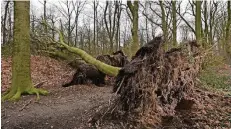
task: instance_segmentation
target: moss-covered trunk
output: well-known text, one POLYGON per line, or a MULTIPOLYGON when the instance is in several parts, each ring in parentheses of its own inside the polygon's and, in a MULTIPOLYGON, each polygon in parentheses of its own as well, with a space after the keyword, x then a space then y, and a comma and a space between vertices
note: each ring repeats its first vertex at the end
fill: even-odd
POLYGON ((201 21, 201 1, 196 1, 196 12, 195 21, 195 25, 196 37, 197 43, 199 43, 200 45, 201 41, 201 24, 202 26, 201 21))
POLYGON ((18 100, 20 97, 22 93, 35 94, 33 93, 37 94, 38 99, 39 98, 39 94, 47 94, 47 92, 43 90, 39 89, 35 89, 32 83, 31 77, 30 64, 30 33, 29 35, 30 29, 30 17, 29 13, 30 7, 30 1, 15 1, 14 4, 14 38, 13 54, 12 75, 12 84, 8 92, 4 95, 2 99, 5 100, 18 100))
POLYGON ((132 15, 132 28, 131 28, 133 43, 132 42, 131 47, 132 55, 136 55, 135 54, 139 48, 138 27, 138 15, 139 5, 139 1, 134 1, 134 4, 131 3, 131 1, 127 1, 127 4, 132 15))
POLYGON ((115 67, 104 63, 98 60, 90 55, 84 51, 78 48, 69 46, 65 43, 64 43, 62 34, 63 33, 59 32, 60 38, 60 42, 65 48, 71 52, 78 54, 80 57, 88 63, 93 65, 102 72, 108 75, 113 76, 117 76, 119 72, 120 68, 119 67, 115 67))

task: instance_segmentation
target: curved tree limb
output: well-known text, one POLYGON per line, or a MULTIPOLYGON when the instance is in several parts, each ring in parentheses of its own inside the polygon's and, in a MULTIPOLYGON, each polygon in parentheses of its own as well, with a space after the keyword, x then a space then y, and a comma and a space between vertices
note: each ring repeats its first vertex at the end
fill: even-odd
POLYGON ((60 44, 64 46, 65 48, 71 52, 78 54, 80 57, 88 63, 89 63, 93 65, 97 68, 102 72, 108 75, 113 76, 117 76, 119 72, 119 70, 122 68, 112 66, 104 63, 98 60, 90 55, 84 51, 78 48, 69 46, 63 41, 63 36, 61 32, 59 31, 60 40, 60 44))

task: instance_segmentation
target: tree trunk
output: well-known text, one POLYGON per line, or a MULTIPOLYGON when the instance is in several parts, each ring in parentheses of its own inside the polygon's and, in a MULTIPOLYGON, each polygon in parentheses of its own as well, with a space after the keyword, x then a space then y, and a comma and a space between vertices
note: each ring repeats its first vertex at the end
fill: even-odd
POLYGON ((136 55, 135 54, 139 48, 139 44, 138 31, 138 13, 139 5, 139 1, 134 1, 134 4, 132 5, 131 1, 127 1, 127 4, 130 11, 132 15, 132 24, 133 24, 131 29, 133 42, 131 45, 131 46, 132 55, 136 55))
MULTIPOLYGON (((44 22, 47 24, 47 20, 46 11, 46 5, 47 1, 45 0, 44 1, 44 22)), ((45 26, 44 24, 45 32, 46 34, 48 31, 47 25, 46 24, 45 26)))
POLYGON ((196 1, 196 10, 195 25, 196 37, 197 43, 201 44, 201 24, 202 26, 201 21, 201 1, 196 1))
POLYGON ((104 63, 96 59, 84 51, 80 49, 75 47, 71 47, 64 43, 62 34, 60 33, 59 32, 60 36, 60 42, 65 48, 71 52, 78 54, 82 59, 88 63, 93 65, 102 72, 108 75, 113 76, 117 76, 119 72, 120 68, 118 67, 114 67, 104 63))
POLYGON ((231 38, 230 34, 231 20, 231 6, 230 8, 231 4, 231 1, 228 1, 227 4, 228 17, 227 21, 226 30, 225 29, 226 33, 225 40, 226 40, 226 44, 225 49, 226 47, 227 58, 230 63, 231 59, 231 45, 230 36, 231 38))
POLYGON ((226 40, 228 44, 228 42, 230 37, 230 33, 231 21, 231 1, 229 1, 227 2, 227 6, 228 18, 226 28, 226 40))
POLYGON ((8 14, 9 12, 8 16, 9 14, 9 22, 8 20, 9 24, 9 41, 7 42, 11 41, 9 42, 13 41, 13 36, 12 23, 13 23, 11 19, 12 17, 11 18, 12 14, 12 10, 10 8, 8 14))
POLYGON ((176 11, 176 1, 172 1, 172 16, 173 22, 172 20, 173 29, 173 33, 172 31, 173 37, 173 47, 176 47, 177 45, 177 26, 176 11))
POLYGON ((97 50, 96 49, 95 39, 96 35, 95 36, 96 32, 96 18, 95 20, 96 14, 96 8, 95 1, 93 2, 94 4, 94 28, 93 41, 93 47, 95 52, 94 52, 95 54, 97 50))
POLYGON ((162 22, 161 20, 162 24, 163 35, 166 42, 167 38, 168 40, 167 27, 166 16, 164 7, 163 2, 164 1, 159 1, 160 3, 162 17, 161 18, 162 22))
POLYGON ((29 16, 30 10, 30 2, 28 1, 14 1, 14 36, 13 34, 14 40, 13 53, 12 74, 12 84, 9 91, 4 95, 2 99, 5 100, 19 100, 22 93, 35 94, 37 95, 37 99, 39 99, 39 94, 43 94, 44 95, 48 93, 48 92, 41 89, 37 89, 33 86, 31 78, 30 63, 30 14, 29 16))
MULTIPOLYGON (((3 36, 3 44, 6 44, 6 22, 8 9, 10 1, 6 1, 5 9, 5 13, 3 19, 3 32, 2 30, 3 36)), ((9 17, 10 17, 10 16, 9 15, 9 17)))

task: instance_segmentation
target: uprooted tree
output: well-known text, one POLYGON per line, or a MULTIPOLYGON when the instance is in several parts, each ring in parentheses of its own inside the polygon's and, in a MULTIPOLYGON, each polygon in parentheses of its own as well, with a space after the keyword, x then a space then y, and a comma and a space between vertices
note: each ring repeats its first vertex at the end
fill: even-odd
POLYGON ((39 94, 45 95, 49 92, 41 89, 37 89, 33 86, 31 78, 30 61, 30 17, 29 13, 30 7, 30 1, 14 1, 14 33, 13 37, 14 39, 13 54, 12 75, 12 83, 10 89, 3 95, 2 100, 16 100, 20 99, 21 94, 35 94, 37 95, 37 99, 39 99, 39 94))
POLYGON ((203 56, 200 49, 199 45, 195 42, 191 42, 180 48, 175 48, 165 52, 163 47, 164 43, 160 36, 153 40, 138 50, 136 54, 131 61, 120 70, 113 90, 119 95, 115 98, 110 106, 105 108, 91 120, 93 123, 97 121, 102 120, 103 117, 108 116, 121 117, 144 126, 148 125, 152 127, 158 126, 161 122, 161 118, 164 116, 169 116, 174 115, 177 109, 190 109, 194 102, 190 97, 191 93, 193 92, 193 88, 195 84, 195 79, 199 71, 203 56))
POLYGON ((60 32, 59 31, 60 40, 60 44, 64 46, 68 51, 75 53, 79 56, 85 61, 90 64, 94 65, 97 69, 106 74, 112 76, 117 76, 120 69, 119 67, 115 67, 102 62, 93 57, 84 51, 78 48, 69 46, 64 42, 62 33, 60 32))
POLYGON ((203 57, 205 53, 200 50, 200 46, 194 41, 184 45, 179 48, 174 48, 166 52, 164 49, 164 42, 161 37, 157 37, 138 50, 132 60, 122 68, 114 67, 101 62, 88 54, 79 48, 71 47, 64 43, 61 31, 60 34, 60 44, 69 51, 78 55, 87 62, 93 65, 102 72, 108 75, 116 76, 116 82, 114 86, 113 91, 119 94, 110 106, 105 110, 101 110, 102 115, 97 115, 92 119, 92 123, 102 119, 107 113, 126 118, 126 120, 130 120, 141 124, 142 125, 151 125, 152 127, 160 124, 163 116, 173 116, 177 109, 190 109, 195 102, 191 98, 196 77, 199 72, 203 57))
POLYGON ((206 53, 202 51, 200 46, 194 41, 188 43, 178 48, 173 48, 166 52, 164 49, 164 42, 161 37, 157 37, 138 50, 132 60, 122 68, 113 67, 103 63, 95 59, 80 49, 71 47, 65 44, 62 39, 62 35, 60 33, 61 40, 61 44, 70 51, 77 54, 87 62, 94 65, 103 72, 109 75, 116 76, 116 82, 113 89, 115 93, 119 94, 112 102, 110 106, 104 108, 97 114, 93 118, 91 122, 101 121, 104 117, 110 115, 124 118, 129 121, 132 121, 146 127, 151 125, 153 127, 159 127, 164 116, 171 116, 175 114, 176 110, 181 109, 190 109, 195 102, 190 96, 192 95, 195 84, 195 80, 199 72, 203 60, 202 60, 206 53))

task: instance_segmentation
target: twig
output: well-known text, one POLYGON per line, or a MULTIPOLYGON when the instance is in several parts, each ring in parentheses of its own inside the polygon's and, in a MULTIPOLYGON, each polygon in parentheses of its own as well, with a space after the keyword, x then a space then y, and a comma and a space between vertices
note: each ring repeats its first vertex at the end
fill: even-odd
POLYGON ((123 82, 124 82, 124 78, 125 78, 124 76, 118 88, 117 87, 117 91, 114 93, 117 94, 121 87, 123 82))
POLYGON ((39 88, 46 82, 48 81, 44 81, 42 82, 41 82, 35 85, 35 88, 39 88))
POLYGON ((31 103, 32 99, 30 101, 24 105, 23 106, 21 109, 18 110, 21 111, 27 106, 31 103))

